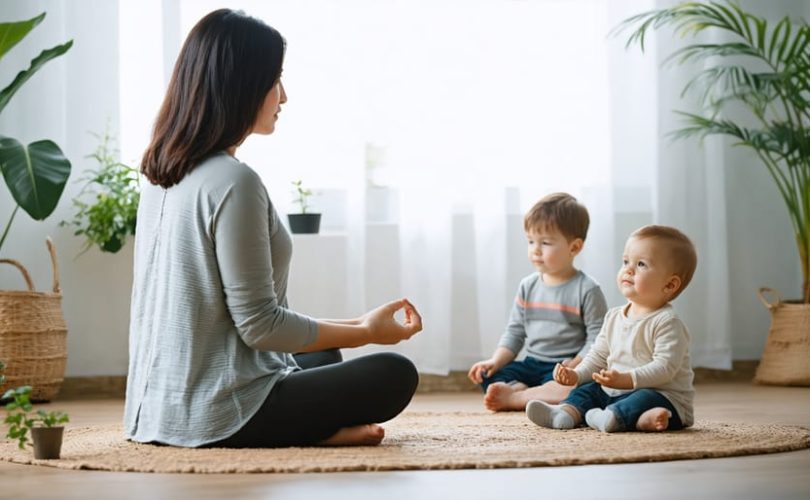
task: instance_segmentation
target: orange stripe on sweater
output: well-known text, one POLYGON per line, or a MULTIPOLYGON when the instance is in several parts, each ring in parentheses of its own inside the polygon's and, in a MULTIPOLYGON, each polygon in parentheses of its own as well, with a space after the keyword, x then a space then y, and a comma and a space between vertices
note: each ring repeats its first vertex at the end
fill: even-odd
POLYGON ((522 307, 526 309, 542 309, 557 310, 567 312, 578 315, 580 315, 580 308, 572 306, 568 306, 561 304, 537 302, 527 302, 519 298, 515 301, 522 307))

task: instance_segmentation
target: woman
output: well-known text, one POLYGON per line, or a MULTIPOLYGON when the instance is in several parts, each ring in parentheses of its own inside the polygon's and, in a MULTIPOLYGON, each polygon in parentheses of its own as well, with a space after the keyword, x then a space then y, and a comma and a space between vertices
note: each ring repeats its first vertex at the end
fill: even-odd
POLYGON ((285 296, 292 244, 257 174, 235 158, 236 149, 250 133, 272 134, 286 95, 280 79, 285 46, 282 36, 262 21, 225 9, 210 13, 193 28, 182 48, 142 164, 142 173, 150 182, 143 187, 138 214, 130 331, 130 358, 125 417, 125 434, 134 441, 184 446, 264 447, 324 444, 328 445, 379 444, 385 432, 377 423, 393 418, 407 406, 419 380, 412 362, 397 354, 375 354, 342 363, 337 347, 354 347, 370 343, 394 344, 421 331, 421 316, 406 299, 388 303, 354 320, 315 320, 288 309, 285 296), (400 308, 406 313, 403 324, 393 316, 400 308))

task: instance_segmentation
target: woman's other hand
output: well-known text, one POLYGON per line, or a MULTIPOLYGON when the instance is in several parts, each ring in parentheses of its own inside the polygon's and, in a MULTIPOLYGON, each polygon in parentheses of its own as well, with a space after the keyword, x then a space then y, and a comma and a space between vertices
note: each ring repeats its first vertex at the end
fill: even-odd
POLYGON ((403 340, 407 340, 415 334, 422 330, 422 319, 415 307, 406 299, 400 299, 383 305, 368 312, 360 318, 361 325, 367 329, 369 337, 368 343, 373 343, 387 345, 395 344, 403 340), (396 319, 395 315, 400 309, 404 311, 405 316, 402 322, 396 319))

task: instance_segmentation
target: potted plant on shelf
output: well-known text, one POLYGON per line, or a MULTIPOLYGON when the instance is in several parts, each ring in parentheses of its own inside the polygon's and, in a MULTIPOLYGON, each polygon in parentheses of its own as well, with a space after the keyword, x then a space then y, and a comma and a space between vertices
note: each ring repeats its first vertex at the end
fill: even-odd
POLYGON ((312 213, 308 212, 309 206, 308 200, 313 194, 311 190, 303 187, 301 180, 291 182, 293 186, 294 204, 299 205, 300 213, 287 214, 291 232, 297 234, 317 234, 319 231, 321 217, 321 213, 312 213))
POLYGON ((617 27, 617 32, 633 26, 627 47, 637 43, 644 49, 645 34, 668 25, 679 36, 695 35, 708 30, 719 30, 729 37, 728 41, 713 43, 700 42, 688 44, 674 52, 667 60, 676 64, 703 62, 710 58, 718 62, 698 72, 685 86, 683 93, 699 92, 705 109, 703 114, 680 112, 687 124, 672 135, 677 139, 723 135, 736 139, 736 144, 749 148, 758 158, 776 185, 783 200, 792 224, 800 258, 803 283, 801 300, 783 301, 778 293, 766 288, 759 289, 759 297, 771 311, 772 321, 769 336, 755 380, 762 383, 794 385, 810 385, 810 26, 804 21, 792 21, 787 16, 770 26, 765 18, 749 13, 734 3, 705 3, 687 2, 668 8, 648 12, 627 19, 617 27), (742 119, 731 119, 727 113, 731 108, 737 117, 742 109, 750 115, 742 119), (776 299, 770 303, 764 294, 769 293, 776 299))
MULTIPOLYGON (((11 383, 36 387, 31 399, 48 400, 58 392, 64 372, 66 356, 66 328, 62 314, 57 262, 53 242, 47 240, 54 272, 53 292, 35 292, 30 276, 21 263, 11 259, 0 259, 0 264, 10 264, 20 269, 29 290, 0 290, 0 352, 5 353, 8 364, 7 377, 11 383)), ((17 212, 21 208, 35 220, 44 220, 53 212, 61 196, 70 173, 71 165, 58 146, 50 140, 41 140, 24 145, 14 138, 0 135, 0 172, 16 205, 0 235, 0 251, 5 241, 17 212)), ((28 68, 19 72, 10 84, 0 91, 0 114, 19 89, 47 62, 66 53, 72 46, 72 40, 43 51, 32 60, 28 68)), ((0 23, 0 59, 46 17, 44 13, 25 21, 0 23)))
MULTIPOLYGON (((29 433, 33 443, 34 455, 35 459, 58 459, 60 455, 64 426, 60 425, 69 422, 69 417, 66 413, 59 411, 46 412, 39 409, 35 415, 29 415, 33 408, 30 398, 32 390, 31 386, 22 386, 14 389, 10 389, 2 396, 2 400, 11 400, 5 405, 6 417, 4 421, 8 426, 7 438, 17 440, 20 450, 25 448, 29 440, 29 433)), ((4 377, 0 373, 0 386, 4 381, 4 377)), ((0 361, 0 370, 4 369, 4 364, 0 361)))
POLYGON ((74 235, 84 235, 86 240, 82 253, 95 245, 103 252, 116 253, 124 246, 128 235, 135 235, 137 210, 140 196, 138 170, 117 160, 117 151, 110 143, 114 140, 107 131, 102 135, 92 134, 99 139, 99 144, 94 153, 87 156, 98 163, 96 168, 86 170, 84 176, 78 180, 85 182, 85 186, 73 200, 73 204, 76 211, 71 221, 61 221, 60 226, 72 226, 76 228, 74 235))

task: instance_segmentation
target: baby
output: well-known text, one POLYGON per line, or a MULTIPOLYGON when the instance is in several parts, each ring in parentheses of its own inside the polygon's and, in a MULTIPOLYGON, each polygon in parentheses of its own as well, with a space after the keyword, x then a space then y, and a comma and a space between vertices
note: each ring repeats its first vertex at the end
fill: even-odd
POLYGON ((689 284, 697 264, 696 252, 692 243, 684 234, 672 227, 651 225, 637 230, 630 237, 625 246, 623 262, 617 277, 618 287, 629 303, 608 311, 602 328, 586 358, 574 369, 558 364, 554 369, 554 379, 562 385, 577 386, 560 405, 551 405, 538 400, 529 402, 526 409, 527 417, 538 426, 559 429, 569 429, 579 426, 583 420, 592 428, 605 432, 678 430, 693 425, 693 377, 689 354, 690 335, 670 304, 689 284))

